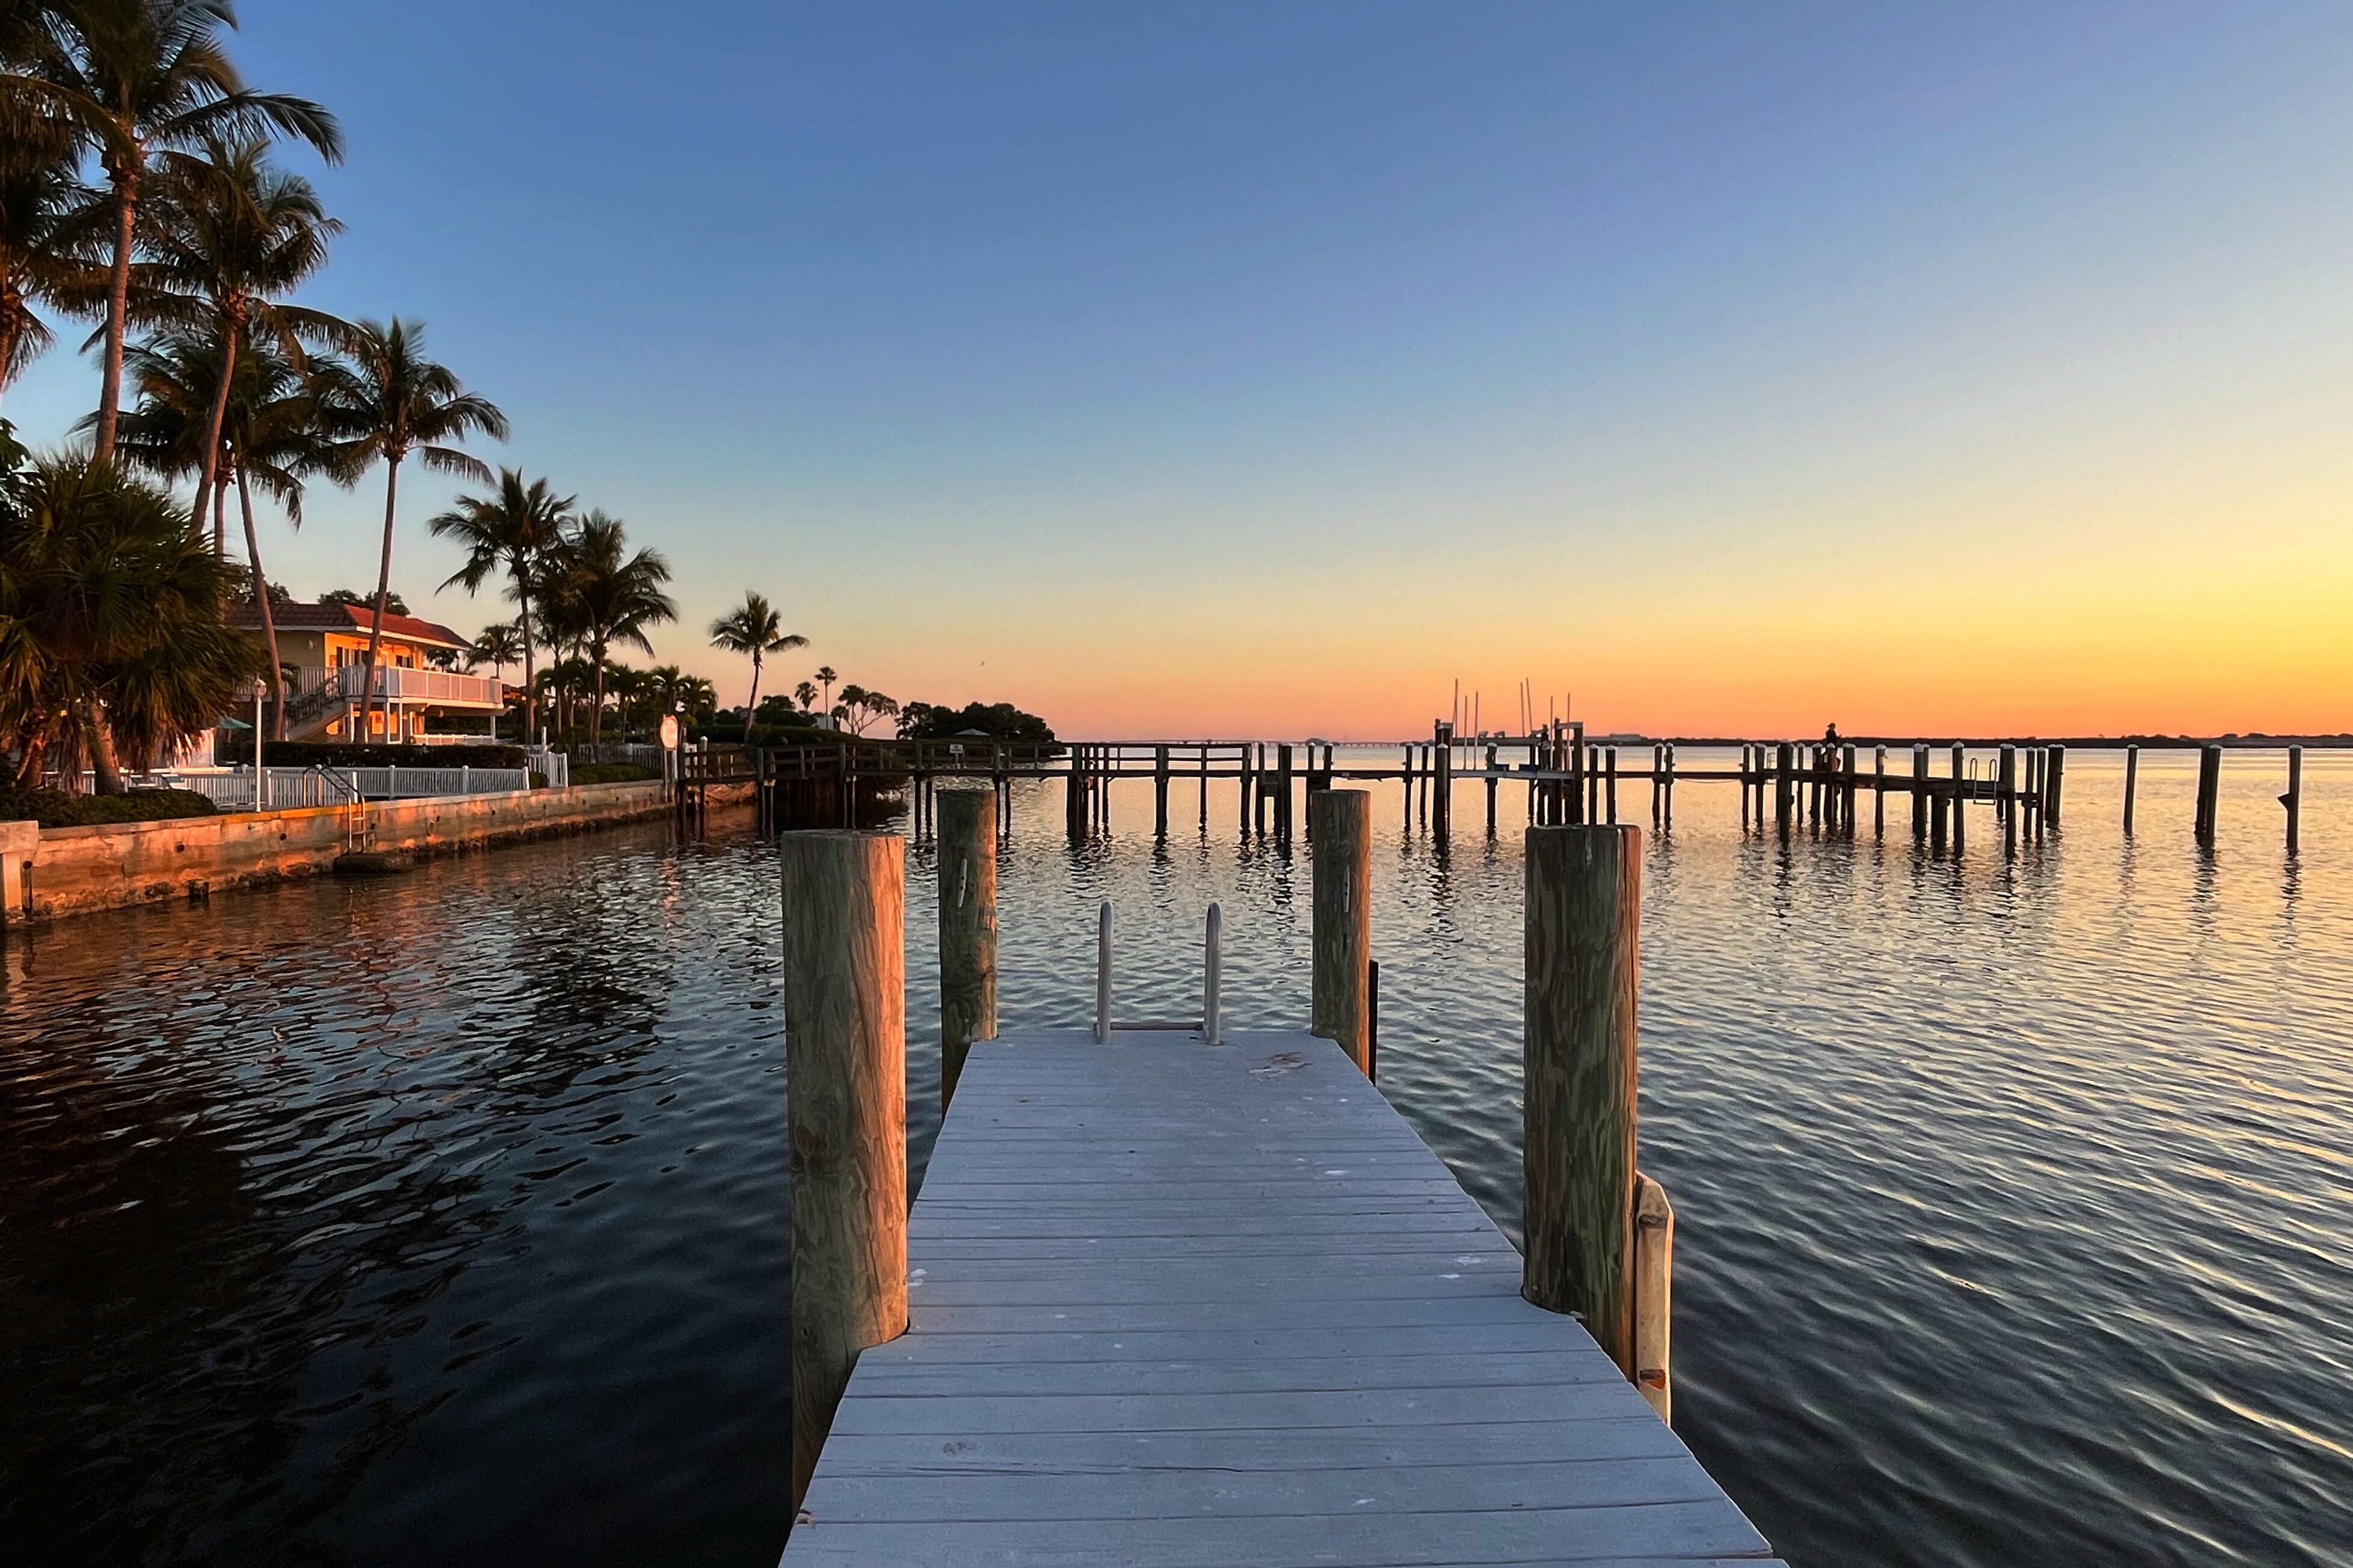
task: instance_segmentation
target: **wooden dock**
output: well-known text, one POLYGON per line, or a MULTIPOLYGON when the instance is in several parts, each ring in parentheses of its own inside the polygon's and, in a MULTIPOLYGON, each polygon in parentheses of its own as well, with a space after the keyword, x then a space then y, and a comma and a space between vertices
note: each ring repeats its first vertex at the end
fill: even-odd
POLYGON ((972 1564, 1303 1565, 1698 1563, 1770 1560, 1770 1547, 1578 1322, 1522 1299, 1522 1258, 1338 1046, 1304 1033, 1138 1031, 1017 1033, 972 1043, 907 1229, 909 1331, 859 1356, 783 1556, 784 1568, 911 1568, 972 1564))

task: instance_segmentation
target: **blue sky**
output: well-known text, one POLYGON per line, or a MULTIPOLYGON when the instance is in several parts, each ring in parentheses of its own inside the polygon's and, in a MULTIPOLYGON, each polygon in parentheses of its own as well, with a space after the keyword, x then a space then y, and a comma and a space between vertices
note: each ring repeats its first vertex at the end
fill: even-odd
MULTIPOLYGON (((255 84, 320 98, 344 118, 352 156, 319 180, 349 230, 311 299, 343 313, 424 317, 437 353, 512 416, 508 461, 619 514, 675 563, 684 617, 660 651, 740 687, 699 628, 747 585, 779 599, 820 660, 903 698, 1008 697, 1096 733, 1251 728, 1399 733, 1444 710, 1452 678, 1503 697, 1525 674, 1608 725, 1866 725, 2189 722, 2198 704, 2282 728, 2353 675, 2353 640, 2326 624, 2353 589, 2345 447, 2353 12, 2341 7, 1313 5, 857 7, 246 0, 237 54, 255 84), (2216 602, 2240 625, 2274 590, 2289 629, 2209 639, 2151 667, 2148 628, 2216 602), (2028 692, 1985 677, 1986 637, 2058 671, 2028 692), (1889 662, 1883 634, 1926 622, 1978 640, 1889 662)), ((375 480, 264 542, 276 574, 306 593, 370 576, 375 480)), ((59 353, 9 394, 8 413, 38 440, 88 405, 95 375, 59 353)), ((455 564, 421 526, 448 489, 410 487, 395 578, 415 604, 455 564)), ((447 594, 434 607, 468 631, 503 610, 447 594)))

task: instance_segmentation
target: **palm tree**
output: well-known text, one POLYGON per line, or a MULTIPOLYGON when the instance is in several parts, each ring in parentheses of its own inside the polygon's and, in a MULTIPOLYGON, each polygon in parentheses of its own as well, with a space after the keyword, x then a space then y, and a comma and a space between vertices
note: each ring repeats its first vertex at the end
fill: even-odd
POLYGON ((219 618, 230 575, 166 490, 90 458, 40 460, 12 488, 12 518, 0 533, 0 741, 20 752, 19 783, 37 780, 52 752, 69 790, 78 788, 83 757, 93 764, 102 794, 122 793, 119 755, 149 760, 159 747, 208 729, 261 671, 261 653, 219 618))
POLYGON ((507 577, 506 596, 516 603, 526 696, 525 739, 535 730, 537 718, 533 626, 534 599, 543 600, 547 562, 562 546, 565 528, 576 498, 556 496, 543 479, 526 481, 519 468, 501 468, 492 495, 460 497, 448 510, 431 519, 427 525, 434 536, 454 538, 468 552, 465 563, 442 586, 459 585, 475 594, 497 572, 507 577))
POLYGON ((672 574, 659 552, 646 548, 626 555, 625 528, 621 521, 594 510, 584 518, 568 541, 565 568, 565 595, 584 632, 595 683, 591 709, 590 744, 600 741, 607 653, 614 643, 626 643, 651 655, 647 627, 676 619, 676 605, 662 590, 672 574))
POLYGON ((198 518, 210 493, 240 343, 251 333, 300 356, 299 337, 332 339, 348 330, 336 319, 279 300, 325 265, 328 241, 343 226, 326 215, 309 181, 269 165, 261 141, 226 142, 207 137, 201 155, 165 151, 156 161, 153 217, 142 242, 149 257, 133 311, 142 320, 211 333, 223 346, 217 385, 212 399, 197 489, 198 518))
POLYGON ((320 404, 315 389, 320 373, 331 366, 314 360, 301 365, 258 343, 248 349, 227 412, 224 447, 239 500, 241 519, 271 673, 270 737, 285 740, 285 685, 251 494, 257 485, 278 503, 290 528, 300 531, 303 519, 304 478, 330 470, 334 458, 320 426, 320 404))
MULTIPOLYGON (((222 440, 205 440, 225 353, 217 341, 182 335, 134 345, 125 360, 139 400, 121 421, 118 452, 129 464, 170 479, 198 470, 204 455, 213 458, 214 549, 222 552, 221 503, 230 482, 238 492, 249 565, 270 671, 280 670, 276 631, 252 502, 255 484, 280 503, 292 527, 301 527, 304 476, 320 471, 328 461, 309 374, 269 345, 252 344, 227 381, 233 392, 223 406, 222 440)), ((284 691, 281 679, 272 679, 271 735, 282 740, 284 691)), ((198 526, 206 493, 199 489, 198 526)))
POLYGON ((371 633, 364 662, 364 703, 374 700, 374 679, 389 589, 399 468, 413 450, 429 470, 488 481, 491 471, 479 460, 452 445, 478 433, 504 441, 509 428, 504 415, 484 397, 466 392, 452 372, 422 357, 424 326, 394 317, 387 326, 363 320, 343 335, 351 363, 322 376, 326 426, 337 437, 331 458, 345 483, 355 483, 368 466, 382 460, 387 474, 380 569, 371 633))
POLYGON ((822 686, 821 700, 824 710, 830 716, 833 707, 830 695, 832 686, 838 679, 837 672, 829 666, 822 666, 815 673, 815 679, 822 686))
POLYGON ((515 623, 501 622, 487 626, 467 650, 470 663, 476 667, 486 665, 491 666, 497 678, 502 681, 505 665, 521 661, 522 647, 515 623))
POLYGON ((818 688, 810 681, 805 679, 797 684, 793 691, 793 697, 805 713, 812 711, 819 695, 818 688))
POLYGON ((58 133, 54 121, 22 111, 0 115, 0 393, 51 342, 51 334, 36 308, 43 302, 70 310, 81 310, 97 298, 94 272, 84 252, 91 193, 76 178, 76 150, 70 136, 58 133))
POLYGON ((712 623, 709 632, 712 645, 732 652, 749 654, 753 662, 753 681, 746 709, 745 739, 749 742, 765 655, 807 646, 807 637, 783 632, 780 614, 762 595, 747 591, 742 605, 712 623))
POLYGON ((78 4, 52 5, 34 27, 24 68, 0 74, 0 90, 19 105, 62 120, 95 149, 108 178, 114 207, 111 275, 105 300, 104 363, 95 456, 111 462, 116 439, 133 257, 139 244, 138 212, 153 152, 196 145, 207 137, 259 138, 274 132, 310 142, 330 163, 342 158, 342 134, 332 115, 311 100, 247 89, 221 45, 218 32, 237 26, 230 0, 84 0, 78 4))

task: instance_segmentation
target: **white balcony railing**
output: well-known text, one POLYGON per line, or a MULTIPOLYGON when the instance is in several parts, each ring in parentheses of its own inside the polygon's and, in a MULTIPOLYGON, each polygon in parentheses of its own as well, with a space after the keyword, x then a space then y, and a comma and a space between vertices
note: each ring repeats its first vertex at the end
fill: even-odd
MULTIPOLYGON (((414 668, 380 665, 375 668, 373 696, 375 700, 496 710, 503 706, 502 684, 497 678, 466 675, 429 668, 414 668)), ((290 695, 299 698, 313 692, 325 692, 345 700, 358 700, 367 693, 364 666, 349 666, 337 668, 311 668, 295 670, 290 695)))

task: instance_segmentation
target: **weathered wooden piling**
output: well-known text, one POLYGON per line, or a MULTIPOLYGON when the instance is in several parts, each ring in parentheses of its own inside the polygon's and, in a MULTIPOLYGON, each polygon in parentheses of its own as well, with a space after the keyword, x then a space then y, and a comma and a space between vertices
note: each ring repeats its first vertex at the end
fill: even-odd
POLYGON ((1491 838, 1497 829, 1499 780, 1498 747, 1490 742, 1485 748, 1486 826, 1491 838))
POLYGON ((1926 782, 1928 778, 1928 747, 1924 743, 1915 744, 1913 759, 1912 830, 1915 842, 1924 841, 1927 837, 1930 799, 1926 782))
POLYGON ((994 791, 951 787, 937 795, 938 948, 941 972, 941 1109, 947 1109, 971 1043, 997 1036, 997 837, 994 791))
POLYGON ((792 1405, 791 1503, 797 1510, 860 1352, 902 1334, 907 1327, 903 876, 904 840, 897 835, 830 830, 780 834, 789 1184, 792 1221, 790 1386, 792 1405))
POLYGON ((1671 1342, 1672 1334, 1672 1270, 1673 1211, 1662 1185, 1638 1171, 1635 1179, 1634 1382, 1662 1421, 1672 1424, 1671 1342))
POLYGON ((2043 818, 2048 826, 2056 828, 2062 824, 2065 756, 2066 749, 2063 744, 2053 744, 2047 749, 2043 780, 2043 818))
POLYGON ((1671 831, 1672 826, 1676 759, 1674 743, 1669 742, 1663 745, 1664 788, 1662 792, 1662 811, 1661 824, 1662 830, 1671 831))
POLYGON ((2215 843, 2219 797, 2219 785, 2221 749, 2219 745, 2208 744, 2200 748, 2194 824, 2195 839, 2200 845, 2210 847, 2215 843))
POLYGON ((1522 1294, 1546 1310, 1578 1314, 1594 1339, 1630 1379, 1636 1375, 1634 1335, 1634 1202, 1641 835, 1632 826, 1591 826, 1532 828, 1525 846, 1525 1257, 1522 1294))
POLYGON ((2288 854, 2294 855, 2299 852, 2300 830, 2301 779, 2303 768, 2303 746, 2291 744, 2287 752, 2287 787, 2280 801, 2285 811, 2285 849, 2288 854))
POLYGON ((1451 806, 1453 767, 1454 731, 1451 722, 1440 721, 1436 726, 1432 748, 1433 768, 1432 793, 1433 837, 1441 843, 1451 837, 1451 806))
POLYGON ((1606 800, 1607 822, 1614 826, 1618 821, 1618 757, 1617 747, 1607 747, 1605 757, 1606 770, 1606 800))
POLYGON ((2122 812, 2122 832, 2129 837, 2134 830, 2135 802, 2139 749, 2138 745, 2128 745, 2126 749, 2122 812))
POLYGON ((1275 816, 1279 843, 1287 847, 1293 841, 1295 797, 1294 780, 1294 749, 1291 743, 1279 744, 1277 757, 1277 788, 1279 792, 1275 816))
POLYGON ((1155 839, 1166 839, 1168 828, 1168 804, 1170 779, 1170 748, 1163 743, 1155 747, 1155 839))
POLYGON ((1371 847, 1369 795, 1359 790, 1326 790, 1309 798, 1314 841, 1311 1034, 1333 1040, 1368 1077, 1371 1073, 1368 1015, 1371 847))
POLYGON ((1965 847, 1966 822, 1965 806, 1969 784, 1966 777, 1966 758, 1964 745, 1956 742, 1951 750, 1953 783, 1951 810, 1951 844, 1955 854, 1961 853, 1965 847))
POLYGON ((1778 743, 1775 759, 1775 818, 1777 831, 1784 837, 1788 837, 1790 827, 1790 816, 1794 803, 1792 773, 1796 751, 1791 742, 1778 743))

